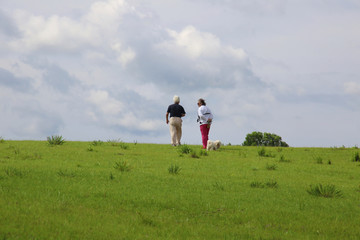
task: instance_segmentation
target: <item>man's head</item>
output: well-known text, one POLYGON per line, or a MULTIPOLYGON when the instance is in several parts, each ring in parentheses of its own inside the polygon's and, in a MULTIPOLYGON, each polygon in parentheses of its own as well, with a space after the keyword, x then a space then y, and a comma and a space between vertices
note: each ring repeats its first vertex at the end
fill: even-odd
POLYGON ((179 104, 180 103, 180 99, 179 96, 175 95, 173 98, 173 100, 175 104, 179 104))

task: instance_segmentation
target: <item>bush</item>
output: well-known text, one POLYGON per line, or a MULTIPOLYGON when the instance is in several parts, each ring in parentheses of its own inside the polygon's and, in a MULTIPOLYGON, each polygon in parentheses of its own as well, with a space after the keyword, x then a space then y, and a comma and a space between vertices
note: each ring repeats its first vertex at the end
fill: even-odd
POLYGON ((115 178, 115 177, 112 173, 111 171, 110 173, 110 177, 109 175, 110 180, 114 180, 115 178))
POLYGON ((121 162, 116 162, 114 168, 122 172, 129 172, 131 170, 131 166, 129 165, 127 161, 119 161, 121 162))
POLYGON ((333 185, 332 184, 328 185, 316 184, 318 185, 313 186, 311 185, 307 192, 311 195, 328 198, 335 197, 342 197, 342 192, 339 190, 333 185))
POLYGON ((266 152, 265 148, 264 147, 262 148, 258 151, 258 155, 262 157, 265 156, 266 152))
POLYGON ((266 187, 271 188, 278 188, 278 184, 277 181, 273 180, 269 180, 265 183, 266 187))
POLYGON ((250 187, 255 188, 263 188, 266 186, 261 182, 257 181, 253 181, 252 183, 251 181, 250 187))
POLYGON ((120 143, 119 141, 119 144, 120 148, 125 150, 129 148, 128 144, 121 141, 120 143))
POLYGON ((277 169, 277 165, 275 164, 267 164, 266 167, 267 170, 276 170, 277 169))
POLYGON ((224 191, 225 189, 224 185, 222 183, 216 182, 213 184, 214 189, 224 191))
POLYGON ((103 144, 103 141, 99 140, 94 140, 92 143, 93 146, 99 146, 103 144))
POLYGON ((192 150, 188 145, 184 144, 182 145, 180 145, 178 149, 179 153, 182 154, 188 154, 192 152, 192 150))
POLYGON ((202 156, 208 156, 208 152, 204 150, 200 150, 199 155, 202 156))
POLYGON ((121 139, 111 139, 107 140, 107 143, 111 144, 110 145, 115 147, 120 145, 121 141, 122 143, 121 139))
POLYGON ((23 177, 25 174, 26 173, 22 170, 17 169, 17 168, 12 167, 8 167, 4 169, 5 174, 10 177, 16 176, 19 177, 23 177))
POLYGON ((193 158, 200 158, 196 152, 194 151, 193 150, 190 154, 190 157, 193 158))
POLYGON ((322 164, 323 162, 323 160, 321 156, 319 156, 315 157, 315 159, 317 164, 322 164))
POLYGON ((61 145, 65 143, 65 141, 62 136, 56 135, 55 136, 47 137, 47 140, 50 145, 61 145))
POLYGON ((291 161, 288 159, 286 159, 284 155, 281 155, 279 159, 279 162, 283 162, 288 163, 291 161))
POLYGON ((272 146, 285 147, 289 147, 289 145, 285 142, 281 140, 283 139, 279 136, 275 134, 258 132, 252 132, 251 134, 247 134, 245 140, 242 145, 245 146, 272 146))
POLYGON ((87 150, 91 152, 95 150, 93 148, 92 145, 89 145, 87 149, 87 150))
POLYGON ((57 172, 58 176, 63 177, 68 177, 72 178, 76 176, 77 175, 73 172, 71 172, 60 170, 57 172))
POLYGON ((356 152, 353 157, 352 161, 355 162, 360 162, 360 157, 359 152, 356 152))
POLYGON ((272 152, 268 153, 266 152, 265 147, 263 147, 258 151, 258 155, 261 157, 270 157, 272 158, 276 156, 271 153, 272 152))
POLYGON ((175 174, 173 175, 179 174, 179 173, 181 169, 178 165, 175 164, 174 166, 173 164, 168 168, 168 172, 171 174, 175 174))
POLYGON ((273 180, 268 180, 267 182, 263 183, 264 182, 255 181, 251 182, 250 187, 255 188, 263 188, 267 187, 268 188, 278 188, 278 184, 277 181, 273 180))

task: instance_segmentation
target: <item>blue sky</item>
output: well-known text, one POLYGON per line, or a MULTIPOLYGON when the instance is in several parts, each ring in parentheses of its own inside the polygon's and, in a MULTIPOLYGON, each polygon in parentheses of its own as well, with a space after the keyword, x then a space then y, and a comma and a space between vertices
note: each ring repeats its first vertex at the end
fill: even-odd
POLYGON ((210 134, 211 139, 218 139, 225 143, 242 144, 247 133, 254 131, 271 132, 279 135, 291 146, 316 146, 323 147, 360 145, 360 68, 360 2, 356 0, 270 0, 266 1, 254 0, 174 0, 170 1, 160 0, 101 0, 56 1, 34 0, 30 1, 14 0, 10 1, 0 0, 0 136, 6 139, 21 139, 44 140, 49 136, 58 134, 69 140, 80 140, 84 141, 118 139, 129 142, 170 143, 168 127, 165 123, 165 114, 174 94, 179 95, 187 114, 183 122, 183 143, 201 144, 201 137, 196 120, 197 98, 205 98, 215 117, 210 134))

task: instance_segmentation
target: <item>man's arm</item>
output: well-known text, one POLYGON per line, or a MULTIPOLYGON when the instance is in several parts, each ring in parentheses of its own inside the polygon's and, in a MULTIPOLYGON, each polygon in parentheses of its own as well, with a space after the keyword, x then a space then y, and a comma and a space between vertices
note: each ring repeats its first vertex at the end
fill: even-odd
POLYGON ((167 112, 166 115, 166 124, 170 123, 169 122, 168 118, 169 112, 167 112))
POLYGON ((186 113, 183 107, 181 107, 181 112, 182 110, 181 117, 183 117, 187 114, 186 113))

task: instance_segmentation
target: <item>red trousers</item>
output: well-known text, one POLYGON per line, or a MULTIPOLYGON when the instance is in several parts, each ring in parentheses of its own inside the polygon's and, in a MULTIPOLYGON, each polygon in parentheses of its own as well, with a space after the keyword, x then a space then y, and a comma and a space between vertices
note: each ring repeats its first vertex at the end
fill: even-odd
POLYGON ((203 148, 206 149, 207 145, 208 137, 210 129, 210 126, 212 125, 208 124, 202 124, 204 125, 200 125, 200 129, 202 137, 203 148))

